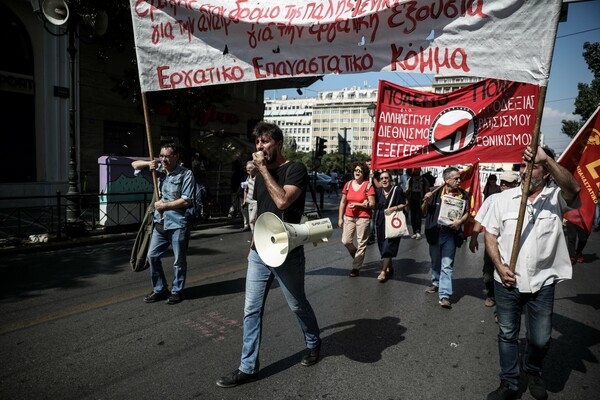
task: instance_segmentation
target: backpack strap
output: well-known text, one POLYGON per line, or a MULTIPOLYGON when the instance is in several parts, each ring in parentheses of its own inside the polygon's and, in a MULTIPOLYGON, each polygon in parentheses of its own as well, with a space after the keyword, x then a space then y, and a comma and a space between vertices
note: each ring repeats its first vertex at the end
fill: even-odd
POLYGON ((351 182, 351 180, 350 180, 346 182, 345 189, 346 193, 348 193, 351 182))
MULTIPOLYGON (((366 186, 365 189, 365 194, 367 194, 367 196, 370 189, 373 185, 370 181, 369 181, 366 186)), ((352 180, 350 180, 346 183, 345 188, 346 193, 348 193, 352 180)))

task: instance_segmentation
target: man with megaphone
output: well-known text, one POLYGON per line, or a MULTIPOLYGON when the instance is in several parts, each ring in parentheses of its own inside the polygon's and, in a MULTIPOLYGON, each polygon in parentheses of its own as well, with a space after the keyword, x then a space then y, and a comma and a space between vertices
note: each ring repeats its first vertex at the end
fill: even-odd
MULTIPOLYGON (((259 365, 259 354, 264 306, 268 292, 274 278, 276 278, 290 308, 296 315, 304 335, 307 349, 301 361, 301 365, 308 366, 317 363, 319 359, 321 342, 317 320, 313 310, 305 295, 305 259, 303 246, 287 249, 288 253, 281 265, 270 266, 258 253, 253 240, 248 259, 243 329, 243 343, 240 366, 233 372, 221 378, 216 382, 218 386, 227 388, 250 382, 258 379, 259 365)), ((301 163, 286 160, 283 154, 284 137, 280 128, 275 124, 259 122, 253 130, 253 135, 257 151, 253 155, 253 162, 258 170, 254 188, 254 197, 258 206, 258 218, 265 213, 272 213, 284 223, 299 224, 303 214, 308 177, 306 167, 301 163)), ((261 235, 256 226, 254 236, 261 235)))

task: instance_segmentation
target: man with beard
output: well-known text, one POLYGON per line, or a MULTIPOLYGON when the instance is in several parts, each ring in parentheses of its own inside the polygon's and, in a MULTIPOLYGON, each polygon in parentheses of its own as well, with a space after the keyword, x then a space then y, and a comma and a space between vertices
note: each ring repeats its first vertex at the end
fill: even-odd
MULTIPOLYGON (((571 173, 556 162, 550 150, 539 147, 535 156, 530 146, 523 153, 524 162, 534 162, 522 230, 519 250, 514 273, 509 266, 522 196, 522 187, 510 189, 498 194, 491 208, 481 222, 485 229, 485 246, 495 267, 494 272, 496 309, 499 329, 498 342, 500 366, 500 386, 488 395, 487 400, 505 400, 517 398, 521 366, 527 376, 530 394, 536 399, 546 399, 548 395, 541 374, 544 358, 548 350, 552 328, 552 315, 556 283, 571 278, 572 270, 562 226, 563 215, 567 210, 580 207, 579 195, 580 187, 571 173), (519 360, 519 335, 522 311, 526 314, 526 346, 521 364, 519 360), (551 179, 556 183, 551 185, 551 179)), ((523 183, 526 166, 523 162, 520 171, 523 183)))
MULTIPOLYGON (((259 257, 253 242, 248 258, 243 328, 243 343, 240 367, 232 373, 221 378, 216 382, 219 387, 228 388, 253 381, 258 379, 262 321, 267 294, 274 278, 278 281, 290 309, 295 313, 304 335, 307 349, 300 363, 306 367, 318 363, 321 343, 318 324, 313 310, 305 295, 305 259, 303 246, 299 246, 289 252, 283 264, 275 269, 267 264, 259 257)), ((275 213, 283 222, 299 224, 303 213, 308 176, 306 168, 302 163, 287 161, 283 154, 283 146, 284 138, 281 129, 275 124, 260 122, 253 130, 257 152, 253 154, 253 162, 258 172, 255 179, 254 196, 258 206, 258 217, 266 212, 275 213)))
POLYGON ((158 182, 160 198, 154 202, 155 209, 154 218, 155 224, 148 253, 149 266, 153 288, 153 292, 144 298, 145 303, 152 303, 166 299, 168 305, 176 304, 182 301, 187 269, 187 261, 186 256, 190 234, 189 221, 191 214, 187 212, 194 202, 194 191, 195 183, 192 171, 179 165, 179 147, 172 142, 161 146, 159 158, 160 163, 156 160, 149 161, 137 160, 132 162, 132 166, 137 172, 145 168, 159 172, 158 182), (173 285, 170 295, 161 260, 170 245, 172 247, 174 258, 173 268, 174 274, 173 285))

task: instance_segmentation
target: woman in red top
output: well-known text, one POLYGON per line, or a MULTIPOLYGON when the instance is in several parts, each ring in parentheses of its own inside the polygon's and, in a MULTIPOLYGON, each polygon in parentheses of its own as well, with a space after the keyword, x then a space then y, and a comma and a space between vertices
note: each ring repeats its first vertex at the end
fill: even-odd
POLYGON ((342 191, 342 196, 339 208, 339 219, 338 224, 343 229, 342 238, 342 243, 345 245, 353 259, 350 276, 355 277, 359 275, 359 270, 364 260, 369 234, 369 225, 372 212, 376 204, 375 195, 375 188, 368 182, 369 170, 365 162, 358 162, 353 164, 353 173, 354 179, 346 183, 342 191), (355 246, 353 242, 355 231, 357 238, 358 246, 355 246))

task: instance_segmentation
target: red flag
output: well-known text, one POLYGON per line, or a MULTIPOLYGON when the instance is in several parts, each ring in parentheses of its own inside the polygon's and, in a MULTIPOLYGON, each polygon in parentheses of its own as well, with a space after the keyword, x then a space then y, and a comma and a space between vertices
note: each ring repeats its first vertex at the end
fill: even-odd
POLYGON ((468 219, 464 226, 464 237, 470 236, 475 222, 474 218, 482 203, 482 194, 480 186, 479 165, 479 161, 478 161, 460 172, 461 180, 460 187, 468 192, 470 196, 470 214, 468 219))
POLYGON ((588 120, 569 145, 558 161, 562 165, 572 173, 581 187, 580 196, 582 204, 581 208, 572 212, 565 214, 565 218, 589 232, 591 231, 595 209, 598 202, 598 193, 600 186, 600 107, 598 107, 594 113, 588 120))
POLYGON ((535 123, 539 92, 539 86, 494 79, 486 79, 448 93, 428 93, 407 88, 385 81, 380 81, 378 95, 372 149, 372 169, 394 169, 470 163, 477 158, 486 162, 520 162, 523 150, 531 141, 535 123))

